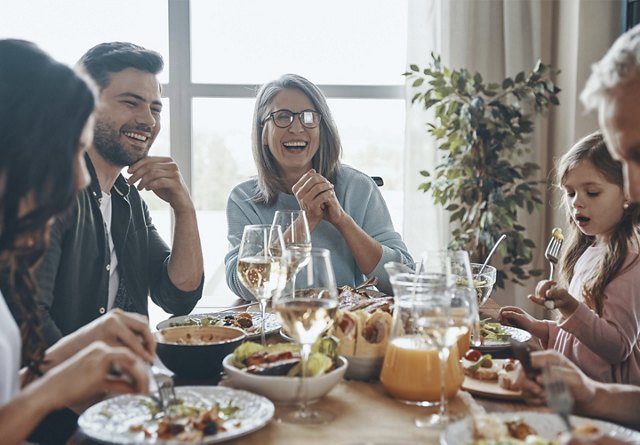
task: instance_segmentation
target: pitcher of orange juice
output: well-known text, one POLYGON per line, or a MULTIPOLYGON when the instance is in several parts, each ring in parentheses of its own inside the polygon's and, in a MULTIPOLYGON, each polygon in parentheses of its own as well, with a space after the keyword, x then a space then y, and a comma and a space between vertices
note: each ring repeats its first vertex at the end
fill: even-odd
MULTIPOLYGON (((390 341, 386 351, 380 378, 385 389, 395 398, 406 403, 424 406, 436 405, 440 399, 440 364, 438 356, 438 349, 421 330, 417 315, 416 308, 424 292, 451 292, 451 285, 446 273, 441 276, 418 274, 395 263, 384 265, 390 276, 395 296, 395 301, 390 341)), ((453 344, 447 363, 447 370, 445 382, 445 393, 447 398, 454 396, 461 385, 464 377, 458 358, 458 346, 453 344)), ((466 332, 462 339, 463 344, 468 337, 466 332)))

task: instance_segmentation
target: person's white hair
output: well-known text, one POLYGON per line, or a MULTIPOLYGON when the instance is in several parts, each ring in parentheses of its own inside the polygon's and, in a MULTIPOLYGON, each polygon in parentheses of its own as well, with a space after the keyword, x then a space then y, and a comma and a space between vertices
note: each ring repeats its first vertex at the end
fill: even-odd
POLYGON ((587 109, 592 110, 598 107, 602 99, 621 84, 636 75, 640 76, 640 25, 636 25, 618 38, 600 61, 593 64, 591 74, 580 96, 581 101, 587 109))

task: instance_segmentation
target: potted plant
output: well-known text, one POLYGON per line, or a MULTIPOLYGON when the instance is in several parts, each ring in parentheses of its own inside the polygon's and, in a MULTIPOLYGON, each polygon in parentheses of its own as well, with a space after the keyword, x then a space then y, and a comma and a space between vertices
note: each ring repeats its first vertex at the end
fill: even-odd
POLYGON ((491 83, 485 84, 481 75, 464 69, 452 70, 443 65, 439 56, 432 54, 432 61, 426 69, 412 64, 405 76, 413 80, 412 87, 419 90, 411 101, 435 112, 435 123, 428 123, 428 131, 437 139, 441 160, 433 172, 423 171, 419 173, 427 179, 418 188, 431 194, 435 204, 443 206, 450 214, 450 222, 454 224, 449 248, 468 250, 474 259, 484 259, 495 242, 504 233, 508 236, 499 249, 505 267, 500 268, 496 285, 504 288, 504 280, 509 279, 519 284, 531 277, 541 275, 541 270, 530 267, 535 243, 526 236, 526 227, 519 223, 518 213, 524 211, 530 214, 539 209, 543 201, 540 186, 544 183, 536 176, 540 168, 536 163, 521 160, 523 155, 531 151, 528 137, 534 130, 533 117, 538 114, 545 115, 550 106, 559 104, 557 96, 560 90, 550 78, 556 71, 539 61, 531 73, 520 72, 513 78, 505 78, 501 84, 491 83))

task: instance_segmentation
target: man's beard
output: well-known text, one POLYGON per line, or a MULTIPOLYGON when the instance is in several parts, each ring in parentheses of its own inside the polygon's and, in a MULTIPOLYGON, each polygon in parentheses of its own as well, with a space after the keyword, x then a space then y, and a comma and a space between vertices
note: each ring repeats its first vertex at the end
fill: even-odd
POLYGON ((103 121, 96 121, 94 131, 93 143, 96 150, 102 157, 113 165, 125 167, 133 164, 147 155, 148 149, 143 152, 127 150, 124 145, 119 142, 120 132, 116 130, 103 121))

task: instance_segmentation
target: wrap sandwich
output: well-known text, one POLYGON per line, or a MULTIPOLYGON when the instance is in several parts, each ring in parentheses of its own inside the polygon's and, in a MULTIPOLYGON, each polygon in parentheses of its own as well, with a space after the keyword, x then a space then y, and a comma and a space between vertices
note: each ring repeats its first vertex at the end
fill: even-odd
POLYGON ((338 322, 335 327, 333 333, 340 341, 340 353, 349 356, 372 357, 380 357, 384 356, 387 345, 389 341, 392 317, 389 313, 381 310, 377 310, 372 313, 363 310, 351 311, 343 310, 338 312, 338 322))

